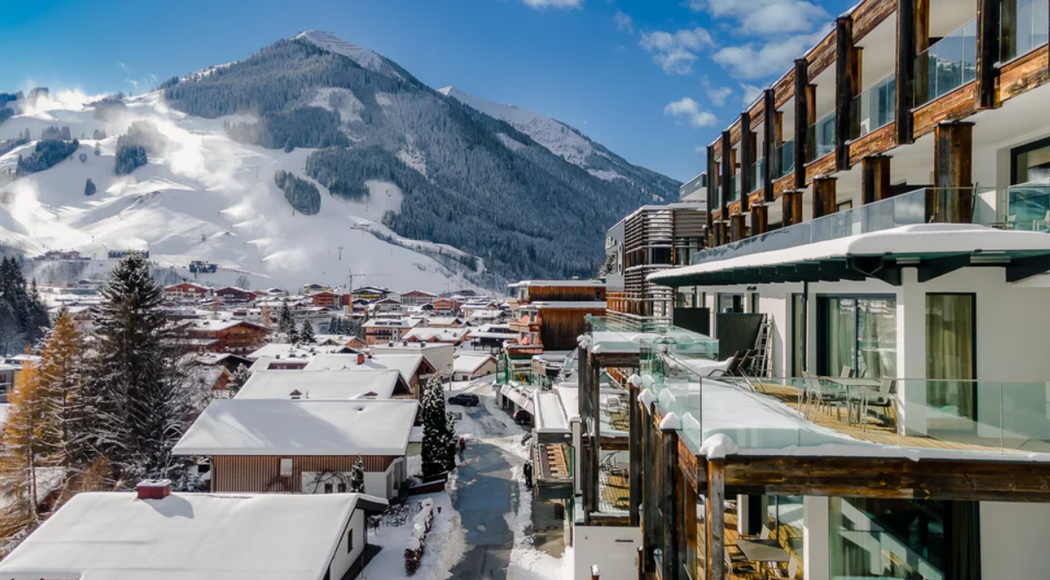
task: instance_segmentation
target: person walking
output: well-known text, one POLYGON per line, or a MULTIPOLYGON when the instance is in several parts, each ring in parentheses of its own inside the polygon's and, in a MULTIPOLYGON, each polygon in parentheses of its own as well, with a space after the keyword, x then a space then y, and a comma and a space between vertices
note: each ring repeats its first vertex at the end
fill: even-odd
POLYGON ((533 467, 531 461, 525 463, 523 467, 523 473, 525 481, 527 488, 531 489, 533 484, 533 467))

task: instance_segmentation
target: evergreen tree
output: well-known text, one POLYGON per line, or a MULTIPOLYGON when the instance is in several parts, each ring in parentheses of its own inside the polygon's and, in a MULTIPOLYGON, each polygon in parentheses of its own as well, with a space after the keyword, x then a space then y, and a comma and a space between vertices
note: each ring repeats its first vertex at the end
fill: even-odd
POLYGON ((423 477, 430 477, 446 471, 455 466, 455 448, 457 441, 453 425, 445 408, 445 399, 441 379, 432 376, 425 384, 422 395, 423 440, 421 453, 423 477))
POLYGON ((0 352, 20 352, 29 347, 42 337, 49 323, 46 307, 41 301, 34 285, 27 286, 20 261, 13 256, 0 259, 0 352))
POLYGON ((295 322, 287 303, 284 303, 279 313, 278 326, 278 331, 282 336, 282 340, 289 342, 295 342, 290 339, 295 333, 295 322))
POLYGON ((159 306, 163 299, 162 289, 151 275, 149 263, 141 254, 133 253, 119 260, 102 292, 103 302, 96 320, 96 334, 92 353, 87 362, 88 378, 85 385, 85 401, 92 420, 91 444, 95 450, 107 458, 125 486, 131 486, 146 478, 167 478, 179 482, 187 473, 188 461, 172 456, 172 449, 192 420, 195 406, 192 389, 184 388, 187 377, 180 362, 180 357, 165 317, 159 306))
POLYGON ((349 491, 353 493, 365 493, 364 470, 364 465, 363 458, 359 455, 355 460, 349 479, 349 491))
POLYGON ((316 338, 312 323, 308 320, 303 323, 300 333, 298 336, 299 342, 306 344, 316 344, 316 338))
POLYGON ((240 390, 251 376, 247 365, 241 365, 236 368, 227 384, 227 388, 230 398, 235 397, 240 390))
POLYGON ((96 194, 96 187, 92 180, 89 177, 86 181, 84 192, 84 196, 90 196, 96 194))

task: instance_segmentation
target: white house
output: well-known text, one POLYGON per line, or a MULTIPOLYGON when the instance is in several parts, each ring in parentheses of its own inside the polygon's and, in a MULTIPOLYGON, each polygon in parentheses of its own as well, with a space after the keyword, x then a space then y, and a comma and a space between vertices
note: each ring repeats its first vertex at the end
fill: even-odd
POLYGON ((366 515, 381 513, 388 505, 384 499, 353 493, 313 496, 265 494, 231 494, 169 493, 170 482, 143 482, 138 492, 98 492, 77 494, 0 563, 0 577, 13 580, 63 579, 206 580, 221 578, 230 580, 289 579, 329 580, 355 577, 363 567, 367 541, 366 515))
POLYGON ((400 381, 400 374, 397 370, 364 368, 347 370, 261 370, 254 373, 245 383, 237 394, 235 399, 306 399, 329 400, 356 399, 391 399, 400 381))
POLYGON ((456 355, 453 365, 453 380, 458 381, 468 381, 495 374, 497 369, 496 359, 491 355, 483 353, 464 352, 456 355))

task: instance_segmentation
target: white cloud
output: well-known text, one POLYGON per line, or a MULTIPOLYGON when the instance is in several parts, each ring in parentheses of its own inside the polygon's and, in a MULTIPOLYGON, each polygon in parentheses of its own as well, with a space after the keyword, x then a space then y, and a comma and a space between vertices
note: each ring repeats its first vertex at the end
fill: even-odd
POLYGON ((618 30, 623 31, 629 34, 634 34, 635 31, 632 18, 624 12, 618 10, 614 15, 614 19, 618 30))
POLYGON ((750 43, 738 46, 731 46, 720 49, 712 57, 714 61, 726 68, 733 77, 746 80, 758 79, 786 73, 794 59, 800 57, 826 34, 826 28, 821 28, 814 33, 796 35, 772 40, 764 44, 750 43))
POLYGON ((138 87, 139 81, 132 79, 125 79, 124 82, 130 84, 133 88, 137 89, 138 87))
POLYGON ((763 88, 761 87, 745 83, 741 83, 740 86, 742 93, 742 102, 745 107, 749 106, 757 100, 763 94, 763 88))
POLYGON ((829 15, 822 7, 806 0, 689 0, 688 6, 694 11, 707 11, 713 18, 730 18, 736 20, 739 25, 737 32, 747 35, 778 34, 810 31, 816 25, 828 19, 829 15))
POLYGON ((664 109, 664 114, 683 120, 695 128, 714 126, 718 119, 713 113, 703 110, 698 102, 688 97, 667 104, 664 109))
POLYGON ((647 51, 655 53, 653 59, 667 74, 674 74, 687 75, 692 73, 692 63, 698 59, 696 53, 705 48, 714 46, 714 41, 706 30, 698 27, 692 30, 684 29, 673 33, 664 31, 643 32, 641 37, 640 44, 647 51))
POLYGON ((527 5, 533 8, 539 9, 554 8, 582 8, 585 0, 521 0, 527 5))
POLYGON ((727 98, 733 93, 733 89, 730 87, 716 87, 711 84, 706 76, 700 81, 708 98, 714 106, 720 107, 724 106, 727 98))
POLYGON ((117 62, 118 65, 125 73, 129 73, 130 71, 129 67, 123 62, 117 62))

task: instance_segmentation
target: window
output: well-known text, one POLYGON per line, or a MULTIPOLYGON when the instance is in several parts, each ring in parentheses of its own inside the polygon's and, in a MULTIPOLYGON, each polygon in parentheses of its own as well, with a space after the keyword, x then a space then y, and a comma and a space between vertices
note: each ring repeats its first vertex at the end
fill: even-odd
POLYGON ((280 461, 280 476, 287 477, 293 475, 292 458, 281 458, 280 461))
POLYGON ((338 483, 337 486, 337 492, 340 493, 346 493, 347 491, 347 485, 344 483, 338 483))
POLYGON ((324 483, 324 492, 325 494, 329 494, 333 493, 333 485, 331 482, 328 482, 324 483))
POLYGON ((932 382, 927 386, 927 405, 939 409, 954 408, 959 419, 943 419, 937 427, 970 429, 976 426, 969 420, 977 418, 975 384, 971 381, 976 378, 975 331, 976 298, 974 294, 926 294, 926 365, 928 379, 942 379, 932 382))
POLYGON ((896 376, 896 302, 894 297, 853 297, 823 296, 818 298, 818 373, 825 376, 838 376, 847 368, 851 369, 853 376, 875 378, 896 376))
POLYGON ((805 367, 803 359, 805 336, 805 321, 803 317, 803 295, 799 293, 792 294, 792 367, 791 372, 792 376, 798 377, 802 376, 802 372, 805 367))
POLYGON ((743 294, 737 294, 717 293, 717 309, 718 313, 744 313, 743 302, 743 294))
POLYGON ((353 529, 349 529, 347 536, 347 553, 351 553, 354 548, 353 529))

